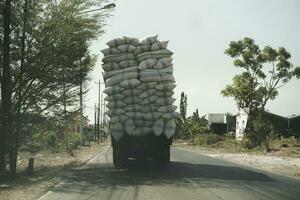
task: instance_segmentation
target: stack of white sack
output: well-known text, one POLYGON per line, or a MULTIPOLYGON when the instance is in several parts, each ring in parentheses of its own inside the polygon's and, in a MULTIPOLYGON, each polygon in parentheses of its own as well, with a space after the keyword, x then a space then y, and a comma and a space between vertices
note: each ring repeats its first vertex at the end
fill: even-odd
POLYGON ((110 47, 101 51, 104 55, 103 61, 104 77, 106 89, 105 90, 108 110, 107 114, 110 118, 110 131, 114 139, 118 140, 122 138, 124 134, 135 136, 144 136, 150 134, 154 134, 158 136, 162 134, 169 138, 175 133, 175 112, 176 108, 173 104, 176 100, 171 96, 174 94, 175 82, 173 75, 172 52, 167 49, 168 41, 159 41, 156 36, 150 36, 140 41, 135 38, 124 37, 111 40, 106 44, 110 47))

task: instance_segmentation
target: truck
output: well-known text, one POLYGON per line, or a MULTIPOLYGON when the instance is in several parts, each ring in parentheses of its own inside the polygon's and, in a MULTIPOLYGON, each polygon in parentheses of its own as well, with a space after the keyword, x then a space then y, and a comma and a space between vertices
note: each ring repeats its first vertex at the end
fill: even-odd
POLYGON ((176 86, 173 74, 172 51, 167 49, 168 41, 160 41, 157 35, 153 35, 140 40, 136 38, 129 37, 115 38, 106 43, 109 47, 102 50, 104 56, 102 60, 104 73, 102 73, 105 84, 105 89, 103 92, 107 95, 104 99, 108 102, 106 105, 107 109, 106 113, 109 118, 109 132, 111 136, 111 144, 113 151, 113 164, 118 167, 122 166, 130 159, 142 160, 151 159, 164 163, 170 162, 170 145, 172 145, 172 136, 175 131, 175 110, 178 108, 172 104, 176 101, 172 96, 176 86))
POLYGON ((161 163, 165 164, 170 162, 170 145, 172 145, 172 136, 169 140, 165 135, 156 136, 155 134, 149 134, 145 136, 137 137, 124 134, 124 136, 118 141, 111 137, 111 144, 113 151, 113 164, 118 167, 122 166, 126 163, 128 159, 144 160, 149 159, 153 159, 161 163))

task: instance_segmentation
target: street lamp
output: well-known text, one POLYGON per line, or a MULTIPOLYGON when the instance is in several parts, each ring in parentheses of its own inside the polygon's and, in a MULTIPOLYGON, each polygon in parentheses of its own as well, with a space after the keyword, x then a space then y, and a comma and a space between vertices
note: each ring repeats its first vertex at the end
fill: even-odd
MULTIPOLYGON (((82 106, 83 108, 82 93, 82 82, 80 85, 80 132, 81 138, 82 140, 83 132, 83 113, 82 106)), ((100 8, 86 11, 84 11, 77 14, 84 14, 101 10, 110 9, 115 7, 117 6, 113 3, 106 5, 100 8)), ((98 110, 97 127, 97 134, 100 135, 99 122, 99 117, 100 97, 100 84, 102 84, 99 79, 99 89, 98 106, 98 110)), ((81 66, 81 61, 80 63, 80 68, 81 66)), ((98 138, 99 140, 99 135, 98 138)))
POLYGON ((106 9, 110 9, 115 7, 117 6, 113 3, 106 5, 100 8, 95 9, 81 12, 78 14, 84 14, 92 12, 106 9))
POLYGON ((103 120, 100 120, 100 116, 102 119, 102 112, 101 114, 100 111, 103 112, 102 111, 102 98, 100 98, 101 96, 101 84, 104 84, 104 82, 101 82, 99 78, 99 82, 94 82, 97 84, 99 84, 98 91, 98 102, 97 117, 97 123, 96 130, 98 138, 98 139, 100 138, 101 143, 102 141, 102 140, 100 132, 100 122, 103 120), (101 107, 101 111, 100 109, 100 105, 101 107))

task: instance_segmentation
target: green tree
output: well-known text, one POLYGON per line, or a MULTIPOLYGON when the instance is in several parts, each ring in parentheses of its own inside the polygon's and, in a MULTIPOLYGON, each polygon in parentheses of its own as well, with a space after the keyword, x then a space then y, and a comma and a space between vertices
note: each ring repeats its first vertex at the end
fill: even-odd
POLYGON ((199 125, 200 125, 200 118, 199 113, 197 108, 195 112, 194 111, 192 117, 195 122, 199 125))
POLYGON ((183 92, 181 93, 180 104, 180 115, 183 120, 187 119, 186 118, 187 110, 187 95, 183 92))
POLYGON ((285 48, 281 47, 277 49, 274 49, 269 46, 264 47, 262 50, 256 45, 254 40, 246 37, 242 40, 234 41, 229 44, 229 48, 225 50, 225 53, 234 59, 234 66, 244 70, 241 74, 234 76, 232 85, 227 85, 221 92, 222 96, 234 98, 238 107, 243 109, 247 109, 249 116, 250 123, 249 124, 250 130, 254 128, 251 124, 251 120, 259 115, 260 112, 264 110, 266 105, 270 100, 274 100, 278 95, 278 89, 290 81, 294 76, 299 77, 299 68, 294 68, 290 60, 291 55, 285 48))
MULTIPOLYGON (((2 49, 0 53, 6 64, 6 69, 1 63, 1 93, 2 97, 1 102, 1 115, 0 162, 0 166, 6 166, 5 155, 10 154, 10 171, 15 174, 18 145, 24 137, 20 128, 10 130, 8 127, 12 127, 19 123, 21 128, 29 122, 23 116, 62 119, 66 115, 68 110, 74 110, 78 109, 78 94, 79 86, 87 80, 88 75, 95 63, 95 57, 89 53, 89 48, 90 42, 103 34, 103 25, 104 21, 110 14, 106 12, 90 13, 85 13, 85 11, 92 9, 96 6, 107 1, 103 0, 79 0, 75 1, 63 0, 59 1, 58 5, 55 5, 52 0, 27 0, 29 5, 25 6, 26 0, 20 1, 12 1, 10 26, 11 30, 5 37, 1 27, 7 27, 7 22, 6 18, 0 18, 1 28, 0 34, 2 49), (10 42, 10 49, 7 48, 7 42, 4 46, 4 38, 8 38, 10 42), (11 117, 7 120, 8 116, 3 113, 10 113, 11 117), (9 99, 12 106, 6 106, 9 99), (27 22, 24 27, 24 15, 27 22), (24 29, 26 31, 24 39, 24 29), (9 147, 9 151, 4 150, 9 147)), ((4 15, 8 10, 4 9, 5 13, 0 13, 4 15)))
POLYGON ((236 42, 231 42, 228 49, 225 50, 225 53, 234 59, 233 65, 244 70, 241 75, 236 75, 233 79, 233 84, 226 86, 224 90, 221 91, 222 95, 226 97, 233 97, 240 108, 248 108, 250 114, 254 109, 259 108, 264 109, 269 100, 274 100, 278 94, 278 89, 290 81, 292 77, 299 74, 299 68, 295 69, 290 61, 291 54, 287 52, 285 48, 281 47, 276 50, 268 46, 264 47, 262 51, 257 44, 256 45, 253 39, 247 37, 236 42))
POLYGON ((175 120, 176 125, 175 136, 177 138, 181 138, 181 140, 184 136, 184 125, 186 120, 187 108, 187 95, 183 92, 182 91, 181 95, 179 108, 180 112, 178 116, 175 120))

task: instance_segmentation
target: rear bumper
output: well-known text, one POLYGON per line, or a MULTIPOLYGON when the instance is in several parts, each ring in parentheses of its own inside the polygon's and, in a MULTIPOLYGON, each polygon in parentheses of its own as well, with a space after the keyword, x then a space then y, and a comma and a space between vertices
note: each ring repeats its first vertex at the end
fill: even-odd
POLYGON ((170 145, 172 145, 172 138, 168 139, 163 135, 159 136, 152 135, 154 136, 142 137, 137 137, 129 136, 123 137, 120 141, 116 141, 112 139, 112 144, 113 148, 117 148, 125 157, 130 158, 152 158, 156 157, 161 154, 164 149, 169 148, 170 145))

